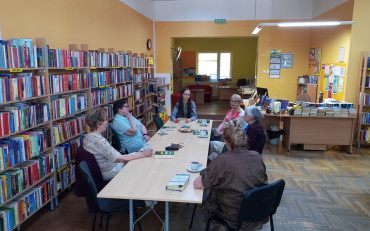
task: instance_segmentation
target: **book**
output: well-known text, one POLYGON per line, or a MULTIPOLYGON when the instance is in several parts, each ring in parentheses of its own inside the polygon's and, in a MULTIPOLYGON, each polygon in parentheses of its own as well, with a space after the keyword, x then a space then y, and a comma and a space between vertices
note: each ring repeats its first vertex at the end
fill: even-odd
POLYGON ((167 130, 176 130, 176 126, 163 126, 161 127, 167 130))
POLYGON ((196 129, 194 129, 193 132, 194 135, 198 135, 202 132, 200 131, 206 131, 207 136, 208 134, 208 130, 196 129))
POLYGON ((179 174, 175 174, 175 175, 167 185, 166 188, 166 190, 181 191, 183 191, 189 181, 190 177, 190 174, 186 173, 177 173, 179 174))
POLYGON ((159 159, 173 159, 175 156, 175 152, 173 151, 155 151, 154 156, 154 158, 159 159))

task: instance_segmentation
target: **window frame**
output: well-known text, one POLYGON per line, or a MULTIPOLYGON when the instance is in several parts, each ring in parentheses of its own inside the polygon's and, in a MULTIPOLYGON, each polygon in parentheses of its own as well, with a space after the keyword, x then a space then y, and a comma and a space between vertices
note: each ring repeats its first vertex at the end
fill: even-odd
POLYGON ((197 66, 196 71, 197 69, 197 75, 199 75, 199 54, 210 53, 216 53, 217 55, 217 79, 215 80, 209 80, 215 82, 221 81, 220 76, 221 58, 221 53, 229 53, 230 55, 230 69, 229 78, 224 78, 221 80, 231 80, 232 78, 232 52, 230 51, 204 51, 200 52, 197 52, 197 60, 196 64, 197 66))

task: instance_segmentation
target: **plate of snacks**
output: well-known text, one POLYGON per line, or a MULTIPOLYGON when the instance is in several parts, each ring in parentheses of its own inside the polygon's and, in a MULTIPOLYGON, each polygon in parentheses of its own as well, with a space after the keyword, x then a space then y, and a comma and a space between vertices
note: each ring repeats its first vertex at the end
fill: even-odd
POLYGON ((171 147, 176 147, 181 148, 185 146, 185 143, 180 141, 178 142, 173 142, 168 146, 171 147))

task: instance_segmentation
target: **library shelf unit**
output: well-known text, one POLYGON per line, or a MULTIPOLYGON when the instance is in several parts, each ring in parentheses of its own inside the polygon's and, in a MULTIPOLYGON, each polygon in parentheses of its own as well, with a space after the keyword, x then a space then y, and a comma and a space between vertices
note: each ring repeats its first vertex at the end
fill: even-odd
POLYGON ((363 145, 369 145, 370 143, 365 140, 370 134, 370 89, 370 51, 361 51, 360 74, 360 79, 359 92, 357 98, 357 103, 358 115, 356 127, 356 138, 358 149, 363 145))
MULTIPOLYGON (((5 113, 11 118, 12 112, 4 112, 4 108, 21 104, 35 104, 47 105, 48 118, 41 122, 26 126, 21 130, 6 134, 0 131, 0 154, 2 159, 4 143, 20 135, 28 134, 36 129, 43 132, 44 141, 49 143, 44 148, 37 150, 36 155, 15 164, 8 166, 0 171, 0 193, 4 194, 4 185, 2 176, 21 168, 29 162, 33 163, 41 158, 52 157, 52 165, 48 166, 53 170, 42 176, 37 180, 1 203, 0 207, 5 207, 14 201, 20 200, 25 194, 32 192, 42 183, 47 181, 53 186, 46 200, 34 211, 25 218, 12 225, 8 230, 20 229, 21 224, 46 205, 50 204, 52 211, 58 204, 58 195, 71 188, 74 182, 74 156, 76 149, 72 149, 72 142, 77 145, 81 144, 83 137, 89 130, 84 120, 79 125, 78 118, 84 118, 85 113, 89 110, 96 107, 105 107, 109 112, 109 123, 113 121, 112 103, 121 99, 127 99, 134 116, 144 124, 148 125, 153 122, 153 109, 150 95, 148 93, 148 80, 154 76, 154 69, 148 65, 147 59, 148 55, 122 51, 116 52, 110 47, 107 52, 102 48, 95 50, 89 50, 88 44, 81 44, 80 50, 76 44, 69 44, 69 50, 64 50, 49 48, 44 38, 37 38, 33 42, 42 57, 42 67, 26 68, 0 68, 0 80, 3 86, 3 75, 8 75, 10 79, 18 79, 26 73, 33 77, 38 76, 43 78, 40 88, 43 88, 44 94, 39 94, 35 96, 18 100, 9 100, 0 98, 0 114, 5 113), (58 148, 66 147, 70 149, 63 149, 69 157, 67 162, 57 169, 58 148), (73 126, 67 123, 75 119, 74 130, 81 130, 73 135, 65 136, 64 126, 73 126), (143 97, 138 100, 133 100, 136 89, 143 89, 143 97), (64 139, 56 144, 56 131, 63 135, 64 139), (136 75, 141 75, 144 81, 139 83, 132 78, 136 75), (145 105, 143 110, 138 113, 135 109, 141 105, 145 105), (60 111, 65 110, 65 114, 60 111)), ((112 134, 109 126, 104 135, 108 141, 112 139, 112 134)), ((36 121, 37 116, 42 116, 35 113, 30 117, 36 121)), ((24 138, 28 142, 32 138, 28 137, 24 138)), ((20 57, 13 57, 9 56, 9 60, 20 57)), ((14 94, 8 88, 8 94, 14 94)), ((31 148, 25 151, 31 153, 31 148)), ((33 93, 38 91, 32 88, 33 93)), ((40 172, 40 165, 37 166, 40 172)))

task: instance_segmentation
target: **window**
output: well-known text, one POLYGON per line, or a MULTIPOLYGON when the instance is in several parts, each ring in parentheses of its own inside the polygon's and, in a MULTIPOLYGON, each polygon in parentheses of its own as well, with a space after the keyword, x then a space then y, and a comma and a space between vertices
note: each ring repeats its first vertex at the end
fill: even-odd
POLYGON ((231 53, 229 52, 219 52, 217 53, 198 53, 198 74, 201 75, 207 75, 211 77, 211 81, 216 81, 226 79, 230 79, 231 77, 231 53))

